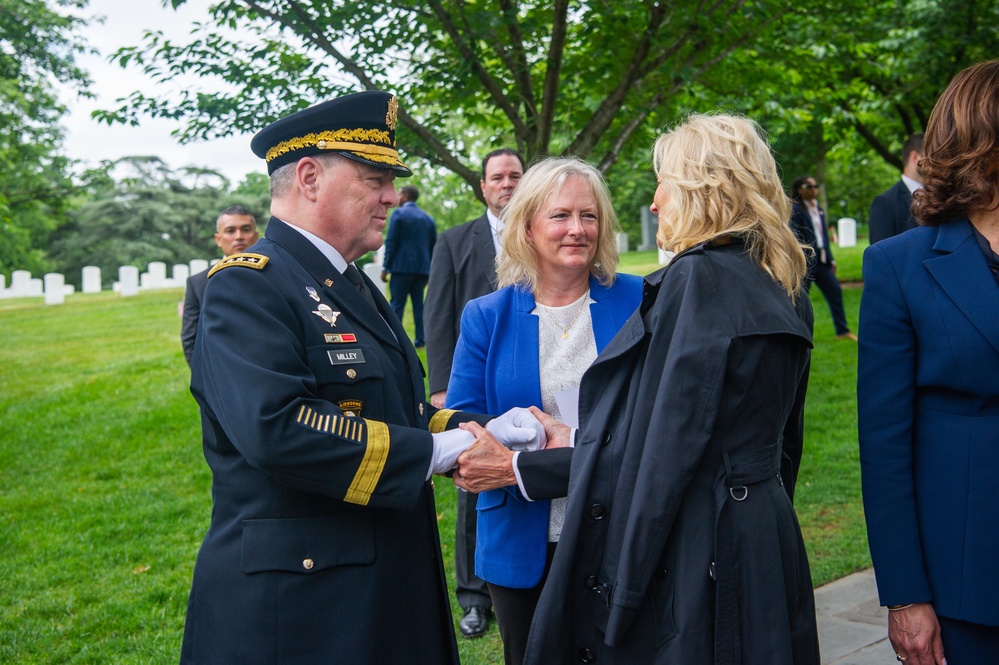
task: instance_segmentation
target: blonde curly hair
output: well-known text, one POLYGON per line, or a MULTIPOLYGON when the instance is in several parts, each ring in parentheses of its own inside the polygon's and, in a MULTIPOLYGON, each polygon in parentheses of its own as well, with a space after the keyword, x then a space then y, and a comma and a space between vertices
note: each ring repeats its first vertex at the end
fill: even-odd
POLYGON ((719 114, 715 115, 692 115, 684 122, 658 138, 653 149, 653 164, 665 201, 659 211, 658 243, 663 249, 676 252, 726 236, 739 237, 766 271, 795 299, 798 295, 807 271, 804 249, 788 225, 792 206, 783 190, 774 159, 758 125, 746 117, 719 114))

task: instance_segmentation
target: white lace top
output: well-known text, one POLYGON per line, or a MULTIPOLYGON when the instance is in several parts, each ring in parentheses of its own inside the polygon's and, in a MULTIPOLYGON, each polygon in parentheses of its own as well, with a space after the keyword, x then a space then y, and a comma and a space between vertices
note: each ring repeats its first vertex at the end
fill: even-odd
MULTIPOLYGON (((580 299, 568 305, 560 307, 549 307, 537 302, 532 313, 539 317, 539 369, 542 409, 557 419, 562 420, 555 397, 561 391, 578 386, 585 371, 597 356, 596 347, 589 304, 594 302, 587 291, 580 299)), ((559 498, 551 501, 548 542, 558 542, 562 530, 567 499, 559 498)))

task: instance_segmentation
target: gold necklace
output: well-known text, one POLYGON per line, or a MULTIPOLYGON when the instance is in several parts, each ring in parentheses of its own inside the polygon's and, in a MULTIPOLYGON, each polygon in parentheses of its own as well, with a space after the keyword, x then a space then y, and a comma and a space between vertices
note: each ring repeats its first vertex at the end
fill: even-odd
POLYGON ((567 326, 563 327, 555 318, 551 312, 551 308, 543 303, 536 295, 536 300, 538 304, 542 305, 543 310, 547 315, 554 325, 562 331, 562 339, 567 341, 569 334, 568 332, 574 324, 589 301, 588 292, 581 297, 581 303, 572 319, 567 326))

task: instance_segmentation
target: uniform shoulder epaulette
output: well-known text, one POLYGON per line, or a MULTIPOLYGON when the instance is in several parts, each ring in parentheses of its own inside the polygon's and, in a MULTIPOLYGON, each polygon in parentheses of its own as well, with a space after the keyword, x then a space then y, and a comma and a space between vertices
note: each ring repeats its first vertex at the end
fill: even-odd
POLYGON ((262 270, 269 261, 269 257, 260 254, 252 253, 237 253, 224 258, 215 264, 208 273, 209 278, 222 269, 234 266, 239 266, 262 270))

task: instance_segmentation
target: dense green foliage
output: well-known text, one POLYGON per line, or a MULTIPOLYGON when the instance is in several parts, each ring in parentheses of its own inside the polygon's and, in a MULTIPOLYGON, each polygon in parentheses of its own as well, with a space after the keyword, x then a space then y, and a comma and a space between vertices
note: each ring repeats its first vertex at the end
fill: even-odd
POLYGON ((144 270, 150 261, 162 261, 169 266, 179 263, 185 264, 194 258, 212 259, 220 255, 212 237, 219 212, 229 206, 238 203, 250 209, 262 224, 266 222, 269 203, 265 182, 262 195, 260 184, 251 179, 233 190, 226 179, 212 170, 187 168, 176 174, 157 157, 129 157, 105 164, 101 169, 90 174, 89 194, 70 215, 70 220, 53 234, 49 251, 52 262, 64 273, 68 282, 80 284, 82 267, 90 265, 99 266, 106 286, 116 279, 119 265, 134 265, 144 270))
MULTIPOLYGON (((470 3, 453 0, 213 0, 205 20, 179 41, 152 29, 141 44, 118 51, 113 58, 124 67, 142 69, 153 82, 97 115, 105 122, 139 123, 145 116, 181 120, 181 139, 209 138, 243 130, 255 131, 275 117, 338 94, 376 86, 395 91, 401 99, 399 147, 416 172, 424 206, 444 229, 479 215, 479 159, 499 145, 518 146, 528 158, 566 153, 584 156, 607 173, 616 206, 633 247, 641 240, 639 219, 656 185, 648 159, 654 137, 690 112, 737 111, 758 120, 770 136, 785 183, 807 172, 823 183, 822 200, 833 220, 846 216, 865 222, 871 198, 898 178, 899 148, 909 133, 923 128, 936 97, 954 74, 971 63, 999 53, 999 0, 797 0, 639 2, 500 0, 470 3), (162 94, 159 84, 176 82, 185 77, 180 97, 162 94)), ((0 269, 61 270, 73 281, 80 263, 113 265, 182 256, 185 244, 196 249, 211 242, 176 227, 181 208, 190 224, 200 224, 204 194, 187 171, 148 183, 142 195, 115 175, 110 163, 72 183, 55 123, 64 111, 50 92, 53 78, 84 86, 87 76, 73 65, 83 0, 0 0, 0 195, 0 269), (134 223, 149 223, 147 237, 114 238, 118 225, 101 229, 97 218, 114 219, 146 196, 149 208, 168 207, 167 220, 138 215, 134 223), (73 227, 59 233, 53 247, 53 234, 71 218, 73 227)), ((213 182, 219 198, 244 202, 245 194, 213 182)), ((255 181, 251 209, 265 209, 266 194, 255 181)), ((168 0, 164 12, 188 2, 168 0)))
MULTIPOLYGON (((25 664, 112 663, 144 665, 177 662, 194 560, 211 513, 210 473, 202 455, 197 407, 188 390, 189 373, 179 343, 178 289, 123 298, 110 293, 70 296, 63 306, 44 307, 40 299, 0 300, 0 325, 5 343, 0 351, 0 422, 0 588, 0 662, 25 664)), ((816 315, 816 340, 806 412, 806 445, 796 501, 817 585, 870 565, 863 522, 856 437, 855 379, 856 344, 834 340, 829 314, 819 294, 812 294, 816 315)), ((455 490, 447 480, 438 479, 436 491, 443 550, 452 589, 455 490)), ((496 627, 480 640, 458 639, 465 665, 499 665, 503 657, 496 627)), ((654 251, 622 256, 620 270, 640 275, 658 268, 654 251)), ((862 248, 838 251, 845 270, 856 270, 862 248)), ((848 321, 855 324, 860 291, 846 289, 848 321)), ((413 330, 407 310, 406 329, 413 330)))
POLYGON ((128 121, 144 115, 187 118, 187 136, 227 135, 234 128, 255 130, 268 120, 322 99, 363 88, 390 88, 404 100, 399 113, 399 144, 405 153, 456 173, 478 192, 476 159, 498 144, 514 145, 528 158, 564 152, 589 158, 607 171, 633 138, 644 147, 650 115, 671 105, 672 98, 737 49, 765 38, 770 27, 791 9, 786 0, 720 0, 708 4, 695 2, 509 1, 470 3, 447 0, 370 0, 342 2, 323 0, 227 0, 213 4, 212 17, 187 45, 172 42, 159 33, 149 33, 145 45, 117 52, 120 64, 142 66, 158 81, 171 81, 182 71, 222 80, 215 95, 192 89, 176 102, 137 90, 120 108, 103 114, 106 121, 128 121))
POLYGON ((120 50, 115 57, 122 66, 142 66, 159 81, 171 81, 182 72, 200 74, 207 88, 191 90, 177 102, 139 90, 100 117, 109 122, 134 122, 145 115, 187 119, 185 137, 225 136, 235 128, 251 130, 286 112, 343 92, 379 87, 395 91, 403 100, 398 141, 407 158, 426 161, 417 171, 433 174, 433 194, 443 195, 441 222, 446 227, 469 218, 458 213, 468 196, 457 185, 478 196, 478 158, 497 145, 517 146, 529 159, 548 154, 577 154, 608 172, 632 242, 639 238, 636 209, 646 204, 655 184, 648 167, 648 149, 658 132, 687 113, 720 110, 743 112, 760 121, 773 137, 786 181, 807 172, 830 185, 827 202, 834 217, 850 216, 864 222, 871 197, 897 179, 900 146, 910 132, 922 130, 936 97, 956 71, 999 52, 999 2, 942 0, 799 0, 639 2, 503 0, 473 3, 450 1, 227 0, 213 4, 212 15, 188 43, 176 43, 153 31, 142 45, 120 50))
POLYGON ((81 22, 68 11, 86 4, 84 0, 0 0, 0 273, 25 268, 39 274, 48 267, 44 249, 49 233, 63 221, 72 187, 67 160, 61 153, 62 137, 57 123, 65 112, 54 91, 56 80, 81 89, 88 84, 87 75, 76 66, 74 56, 83 49, 74 33, 81 22))

